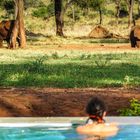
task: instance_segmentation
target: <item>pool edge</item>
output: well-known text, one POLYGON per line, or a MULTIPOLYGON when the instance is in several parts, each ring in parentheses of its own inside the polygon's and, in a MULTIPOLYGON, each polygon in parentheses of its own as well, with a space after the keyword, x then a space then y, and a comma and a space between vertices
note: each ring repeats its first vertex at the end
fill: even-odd
MULTIPOLYGON (((1 117, 0 120, 0 124, 5 123, 43 123, 41 124, 46 123, 73 123, 84 122, 87 118, 88 117, 1 117)), ((105 117, 106 122, 115 122, 121 124, 140 124, 140 116, 132 117, 122 117, 114 116, 112 117, 105 117)))

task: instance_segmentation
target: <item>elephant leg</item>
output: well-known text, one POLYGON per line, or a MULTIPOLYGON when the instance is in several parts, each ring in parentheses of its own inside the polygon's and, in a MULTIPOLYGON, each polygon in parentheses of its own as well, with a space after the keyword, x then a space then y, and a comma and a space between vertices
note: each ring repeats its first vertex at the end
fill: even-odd
POLYGON ((8 38, 6 38, 7 46, 7 48, 10 48, 10 39, 8 38))
POLYGON ((0 48, 4 47, 3 46, 3 38, 0 34, 0 48))
POLYGON ((134 48, 136 47, 136 38, 134 36, 134 31, 133 29, 130 33, 130 36, 129 36, 131 44, 131 47, 134 48))
POLYGON ((140 41, 137 41, 136 44, 137 48, 140 48, 140 41))
POLYGON ((131 42, 131 47, 134 48, 136 47, 136 39, 134 38, 130 40, 131 42))
POLYGON ((19 35, 16 40, 17 40, 19 48, 21 46, 20 41, 19 35))
POLYGON ((3 46, 3 40, 0 40, 0 48, 4 47, 3 46))

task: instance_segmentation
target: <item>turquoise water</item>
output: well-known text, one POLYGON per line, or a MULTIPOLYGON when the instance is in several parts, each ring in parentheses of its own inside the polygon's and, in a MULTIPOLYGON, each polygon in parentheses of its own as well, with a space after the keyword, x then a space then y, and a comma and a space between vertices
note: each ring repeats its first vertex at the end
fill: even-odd
MULTIPOLYGON (((13 128, 9 127, 1 127, 0 130, 0 140, 86 140, 87 136, 82 135, 78 135, 75 131, 75 128, 69 127, 71 128, 62 128, 64 127, 59 128, 55 128, 37 127, 22 127, 18 128, 18 127, 13 128)), ((120 127, 120 130, 117 135, 113 137, 106 138, 103 140, 140 140, 140 125, 126 125, 122 126, 118 126, 120 127)))

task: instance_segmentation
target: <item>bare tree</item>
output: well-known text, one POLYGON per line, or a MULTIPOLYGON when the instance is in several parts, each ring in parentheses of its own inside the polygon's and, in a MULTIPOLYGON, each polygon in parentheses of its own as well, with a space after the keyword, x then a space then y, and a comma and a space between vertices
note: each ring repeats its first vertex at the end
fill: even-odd
POLYGON ((19 30, 20 42, 21 48, 25 48, 26 46, 26 38, 25 33, 24 22, 23 17, 24 13, 23 15, 24 8, 24 4, 23 0, 18 0, 18 16, 19 26, 19 30))
POLYGON ((94 10, 98 11, 99 13, 99 24, 103 24, 103 10, 105 6, 106 1, 104 0, 96 0, 98 1, 93 0, 91 1, 90 2, 90 7, 94 10))
POLYGON ((63 15, 65 13, 68 8, 72 5, 74 1, 78 1, 76 0, 67 0, 66 4, 65 5, 63 11, 63 15))
POLYGON ((99 12, 100 20, 99 24, 102 24, 103 21, 102 12, 101 6, 98 7, 99 12))
POLYGON ((134 21, 133 18, 133 10, 134 0, 126 0, 128 7, 129 12, 128 25, 129 29, 130 28, 133 21, 134 21))
POLYGON ((73 3, 74 2, 78 0, 68 0, 64 6, 62 6, 63 2, 63 0, 54 0, 55 8, 55 14, 56 28, 56 35, 60 36, 64 36, 63 32, 64 22, 64 15, 66 11, 73 3))
POLYGON ((140 16, 140 0, 138 0, 138 13, 140 16))
POLYGON ((63 17, 62 12, 62 0, 56 0, 54 1, 55 5, 55 14, 56 28, 56 35, 60 36, 64 36, 63 31, 63 26, 64 24, 63 19, 62 15, 63 17))
POLYGON ((18 30, 19 26, 18 28, 18 22, 17 18, 18 14, 18 5, 16 4, 18 4, 17 0, 14 0, 15 6, 15 20, 14 24, 11 35, 10 39, 10 43, 8 47, 9 48, 16 48, 16 41, 18 34, 18 32, 19 28, 18 30))
POLYGON ((121 0, 115 0, 116 8, 116 21, 118 25, 120 11, 120 4, 121 0))
POLYGON ((24 4, 23 0, 14 0, 15 4, 15 20, 14 25, 11 36, 9 48, 16 48, 16 41, 19 34, 20 40, 20 47, 22 48, 26 47, 26 39, 25 34, 24 23, 23 18, 24 4))

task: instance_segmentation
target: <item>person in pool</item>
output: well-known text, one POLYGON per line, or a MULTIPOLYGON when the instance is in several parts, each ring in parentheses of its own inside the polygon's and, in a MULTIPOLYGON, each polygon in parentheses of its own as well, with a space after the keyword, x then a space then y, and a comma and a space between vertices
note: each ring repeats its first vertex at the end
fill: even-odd
POLYGON ((89 117, 88 118, 85 125, 80 126, 79 125, 76 129, 77 132, 81 134, 94 135, 94 136, 105 137, 112 136, 117 134, 118 130, 117 124, 113 123, 106 123, 104 119, 104 118, 106 115, 106 111, 107 109, 104 102, 100 99, 97 97, 93 97, 88 103, 86 109, 86 111, 89 117))

